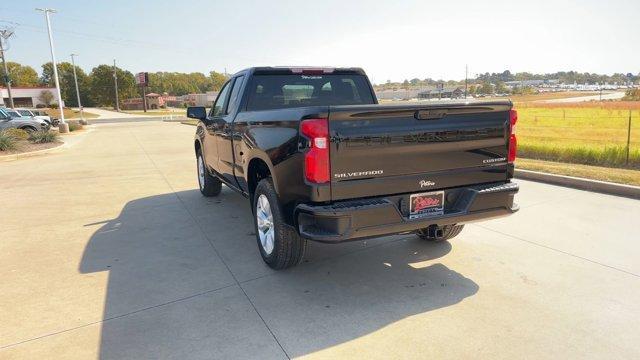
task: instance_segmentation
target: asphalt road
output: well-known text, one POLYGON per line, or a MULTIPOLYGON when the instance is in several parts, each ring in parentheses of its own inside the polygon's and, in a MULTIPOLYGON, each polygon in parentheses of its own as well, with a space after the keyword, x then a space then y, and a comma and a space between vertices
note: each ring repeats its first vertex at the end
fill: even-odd
POLYGON ((73 146, 58 153, 0 164, 0 359, 48 358, 107 359, 140 358, 233 358, 280 359, 289 357, 338 358, 640 358, 640 244, 640 201, 531 182, 521 181, 520 212, 512 217, 469 225, 452 243, 429 244, 409 234, 341 245, 311 244, 308 259, 295 269, 275 273, 262 263, 255 242, 249 208, 245 200, 225 187, 219 198, 205 199, 198 194, 191 140, 194 128, 176 123, 142 122, 99 125, 73 146))

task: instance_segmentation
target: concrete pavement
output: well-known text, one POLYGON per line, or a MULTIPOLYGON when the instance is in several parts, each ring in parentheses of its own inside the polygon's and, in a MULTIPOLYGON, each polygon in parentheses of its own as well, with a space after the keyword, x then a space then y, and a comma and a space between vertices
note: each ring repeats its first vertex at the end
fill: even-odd
POLYGON ((128 113, 114 111, 101 108, 85 107, 84 111, 98 115, 98 117, 88 120, 103 119, 131 119, 141 117, 149 117, 145 115, 130 114, 128 113))
POLYGON ((306 261, 294 269, 275 273, 260 261, 247 201, 225 187, 220 197, 208 199, 199 196, 191 144, 194 128, 176 123, 142 122, 96 125, 96 130, 70 149, 43 157, 0 163, 0 359, 45 358, 244 358, 277 359, 298 357, 321 358, 639 358, 640 332, 634 330, 640 314, 640 256, 639 235, 640 201, 519 180, 521 211, 512 217, 469 225, 451 244, 429 244, 407 235, 336 245, 311 244, 306 261))

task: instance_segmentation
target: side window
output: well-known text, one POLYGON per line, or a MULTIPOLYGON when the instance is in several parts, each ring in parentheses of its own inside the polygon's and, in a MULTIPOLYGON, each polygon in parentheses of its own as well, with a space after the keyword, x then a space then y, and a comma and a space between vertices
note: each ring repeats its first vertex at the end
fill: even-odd
POLYGON ((5 112, 0 111, 0 120, 5 120, 9 118, 3 113, 5 112))
POLYGON ((244 76, 240 76, 235 79, 229 100, 227 107, 226 115, 227 114, 229 114, 229 110, 235 108, 240 100, 240 90, 242 86, 244 78, 244 76))
POLYGON ((228 81, 223 87, 216 100, 211 110, 210 116, 213 117, 222 116, 224 113, 224 106, 229 94, 229 89, 230 91, 232 81, 228 81))

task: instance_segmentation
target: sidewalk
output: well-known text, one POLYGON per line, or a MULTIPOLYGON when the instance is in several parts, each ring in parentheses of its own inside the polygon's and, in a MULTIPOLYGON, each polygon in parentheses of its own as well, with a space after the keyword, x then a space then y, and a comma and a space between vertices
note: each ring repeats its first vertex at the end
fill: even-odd
MULTIPOLYGON (((149 117, 144 115, 139 115, 114 111, 110 110, 106 110, 101 108, 85 107, 84 110, 91 113, 98 115, 97 119, 111 119, 130 118, 145 117, 149 117)), ((89 119, 90 121, 94 119, 89 119)))

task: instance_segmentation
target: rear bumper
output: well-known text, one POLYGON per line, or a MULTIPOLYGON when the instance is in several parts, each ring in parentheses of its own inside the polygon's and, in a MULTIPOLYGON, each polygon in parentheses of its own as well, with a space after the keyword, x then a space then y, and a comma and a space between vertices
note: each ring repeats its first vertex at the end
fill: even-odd
POLYGON ((336 202, 329 205, 319 205, 301 204, 296 207, 295 214, 300 235, 311 240, 332 243, 413 231, 433 225, 444 225, 465 223, 510 215, 520 208, 512 201, 519 188, 517 183, 503 182, 447 189, 446 188, 444 214, 416 219, 409 219, 408 208, 409 194, 336 202))

